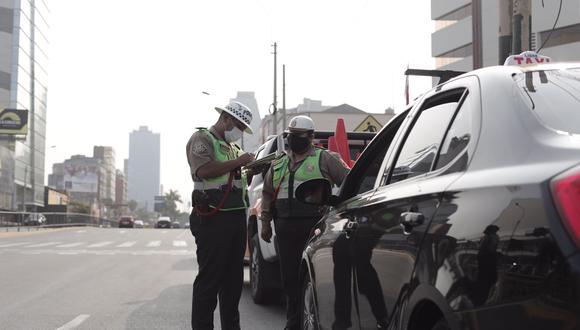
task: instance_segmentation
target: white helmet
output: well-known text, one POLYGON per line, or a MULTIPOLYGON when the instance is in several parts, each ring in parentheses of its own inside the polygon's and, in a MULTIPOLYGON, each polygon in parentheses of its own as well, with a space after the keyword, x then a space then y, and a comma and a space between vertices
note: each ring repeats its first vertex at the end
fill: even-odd
POLYGON ((223 108, 215 107, 215 108, 220 114, 224 111, 230 115, 235 118, 246 126, 245 132, 250 134, 254 134, 251 128, 252 117, 252 113, 250 109, 245 105, 239 102, 235 101, 231 101, 230 103, 223 108))
POLYGON ((314 128, 315 129, 313 120, 309 117, 304 115, 300 115, 292 118, 289 123, 288 127, 289 131, 302 132, 307 132, 314 131, 314 128))

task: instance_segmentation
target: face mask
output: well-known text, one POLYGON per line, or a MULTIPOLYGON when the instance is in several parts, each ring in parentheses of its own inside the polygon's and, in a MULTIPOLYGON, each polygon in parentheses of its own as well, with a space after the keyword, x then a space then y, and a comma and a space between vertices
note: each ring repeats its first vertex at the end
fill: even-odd
POLYGON ((310 145, 310 141, 308 137, 302 137, 290 135, 288 135, 288 143, 291 150, 296 153, 301 153, 305 151, 308 147, 310 145))
POLYGON ((226 142, 231 143, 238 140, 242 137, 243 133, 239 128, 235 127, 230 130, 225 131, 224 134, 224 138, 226 142))

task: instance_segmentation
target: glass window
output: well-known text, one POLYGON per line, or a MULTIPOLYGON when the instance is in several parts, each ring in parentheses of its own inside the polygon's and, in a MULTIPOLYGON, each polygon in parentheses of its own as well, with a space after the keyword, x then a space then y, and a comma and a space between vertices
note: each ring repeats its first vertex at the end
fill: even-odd
POLYGON ((441 142, 459 102, 464 90, 460 89, 447 92, 433 97, 425 102, 400 151, 392 173, 390 183, 396 182, 420 175, 430 171, 441 142))
POLYGON ((580 134, 580 68, 573 69, 540 71, 523 73, 515 75, 514 78, 525 98, 529 98, 530 102, 530 107, 533 112, 544 125, 551 128, 562 131, 575 134, 580 134))
MULTIPOLYGON (((467 151, 472 132, 473 122, 472 112, 471 112, 467 101, 463 101, 459 110, 441 146, 435 169, 440 169, 453 163, 445 172, 446 173, 457 172, 465 170, 468 162, 468 155, 467 151)), ((470 98, 467 94, 465 97, 470 98)))

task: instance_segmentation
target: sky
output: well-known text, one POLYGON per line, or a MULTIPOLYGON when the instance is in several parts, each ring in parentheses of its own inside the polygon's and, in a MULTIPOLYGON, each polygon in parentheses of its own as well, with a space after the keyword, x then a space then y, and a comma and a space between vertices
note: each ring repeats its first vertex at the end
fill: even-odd
MULTIPOLYGON (((324 105, 348 104, 369 112, 382 112, 390 106, 399 111, 404 104, 405 68, 434 68, 430 38, 435 24, 430 18, 430 1, 340 0, 223 0, 201 1, 177 0, 152 1, 136 0, 51 0, 46 166, 48 175, 54 162, 61 162, 75 154, 91 156, 94 145, 112 146, 115 150, 117 168, 123 170, 123 159, 128 157, 129 133, 144 125, 161 135, 161 182, 165 191, 175 189, 187 200, 192 187, 184 148, 195 127, 212 125, 217 118, 214 106, 223 106, 240 91, 255 91, 261 116, 266 115, 273 98, 273 42, 278 43, 278 106, 281 106, 282 64, 286 64, 286 107, 296 107, 305 97, 322 101, 324 105)), ((413 98, 431 87, 431 78, 411 77, 409 94, 413 98)))

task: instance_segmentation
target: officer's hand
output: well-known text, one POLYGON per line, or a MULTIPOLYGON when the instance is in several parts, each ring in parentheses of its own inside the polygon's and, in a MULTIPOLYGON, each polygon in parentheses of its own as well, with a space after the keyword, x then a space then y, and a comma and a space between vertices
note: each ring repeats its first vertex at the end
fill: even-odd
POLYGON ((245 153, 241 155, 240 155, 237 159, 241 167, 242 166, 243 166, 254 160, 254 155, 251 153, 245 153))
POLYGON ((262 221, 261 236, 262 239, 267 242, 270 243, 270 242, 272 235, 272 231, 271 222, 267 221, 262 221))

